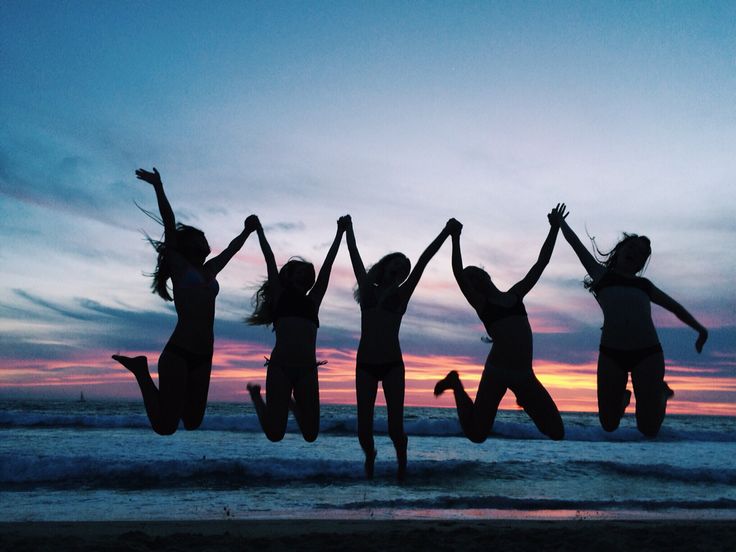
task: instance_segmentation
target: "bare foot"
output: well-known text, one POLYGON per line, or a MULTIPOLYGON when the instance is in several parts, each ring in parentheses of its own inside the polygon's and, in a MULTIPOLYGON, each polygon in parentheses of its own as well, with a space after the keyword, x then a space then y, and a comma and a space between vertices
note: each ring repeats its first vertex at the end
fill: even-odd
POLYGON ((135 375, 148 373, 147 356, 142 356, 130 357, 119 355, 112 355, 112 358, 121 364, 135 375))
POLYGON ((672 399, 674 396, 674 392, 664 380, 662 383, 662 407, 666 409, 667 404, 668 400, 672 399))
POLYGON ((250 395, 253 402, 256 402, 256 400, 260 399, 261 393, 261 386, 257 384, 251 383, 246 384, 246 388, 250 395))
POLYGON ((627 407, 629 406, 632 394, 630 390, 626 389, 625 389, 622 397, 621 412, 621 416, 622 418, 624 414, 627 407))
POLYGON ((366 454, 364 466, 365 474, 367 479, 373 479, 374 474, 374 470, 375 460, 377 455, 377 451, 373 448, 372 452, 366 454))
POLYGON ((453 388, 460 383, 458 372, 454 370, 452 370, 441 380, 436 384, 434 390, 434 394, 436 397, 439 396, 447 390, 453 388))
POLYGON ((397 461, 398 465, 397 474, 397 478, 399 482, 403 482, 405 480, 407 467, 407 459, 408 437, 404 434, 403 443, 396 447, 397 461))

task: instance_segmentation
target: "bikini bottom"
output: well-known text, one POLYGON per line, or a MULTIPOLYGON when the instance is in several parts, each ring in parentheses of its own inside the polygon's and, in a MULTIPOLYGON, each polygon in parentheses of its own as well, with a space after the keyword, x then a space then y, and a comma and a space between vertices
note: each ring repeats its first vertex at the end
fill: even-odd
POLYGON ((494 381, 503 385, 508 388, 515 389, 519 386, 522 386, 534 381, 536 378, 532 369, 507 368, 507 367, 489 364, 483 369, 492 377, 494 381))
POLYGON ((163 349, 162 354, 168 352, 177 356, 184 360, 188 371, 192 371, 200 368, 204 365, 211 365, 212 361, 213 352, 199 353, 190 351, 178 345, 168 342, 163 349))
POLYGON ((599 345, 599 351, 613 361, 621 371, 628 373, 638 366, 642 361, 651 356, 657 354, 662 354, 663 350, 660 343, 647 347, 628 350, 615 348, 603 345, 599 345))
POLYGON ((395 369, 404 369, 403 359, 394 361, 379 363, 370 363, 358 361, 356 365, 356 369, 373 376, 377 381, 383 381, 390 372, 395 369))
MULTIPOLYGON (((291 384, 292 388, 296 386, 301 379, 305 377, 311 377, 316 374, 318 367, 327 363, 326 359, 325 361, 319 361, 313 364, 299 365, 286 365, 274 364, 273 366, 279 368, 284 373, 291 384)), ((269 358, 266 358, 265 366, 271 366, 271 362, 269 358)))

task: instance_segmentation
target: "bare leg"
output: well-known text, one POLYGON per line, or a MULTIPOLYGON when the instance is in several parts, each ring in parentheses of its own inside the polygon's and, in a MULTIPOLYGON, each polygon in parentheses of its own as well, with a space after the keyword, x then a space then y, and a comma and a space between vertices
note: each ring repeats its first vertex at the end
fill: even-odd
POLYGON ((281 369, 273 365, 269 365, 267 370, 266 389, 266 402, 262 398, 260 385, 248 384, 247 388, 252 400, 260 423, 266 437, 271 441, 276 442, 282 440, 284 436, 288 419, 289 403, 292 391, 290 381, 281 369))
POLYGON ((405 477, 407 465, 407 453, 408 439, 404 431, 403 418, 403 414, 405 391, 405 371, 403 367, 393 367, 386 375, 383 380, 382 384, 387 406, 388 428, 389 435, 395 447, 398 467, 397 472, 397 477, 399 481, 403 481, 405 477))
POLYGON ((498 409, 500 403, 507 390, 506 382, 494 375, 489 361, 487 361, 482 374, 475 400, 473 414, 473 424, 470 430, 470 435, 466 434, 470 440, 476 443, 481 443, 485 441, 489 435, 493 426, 498 409))
POLYGON ((623 369, 612 359, 602 353, 599 355, 597 375, 597 391, 598 397, 599 419, 604 430, 610 432, 617 429, 623 416, 626 400, 626 387, 628 380, 628 373, 623 369))
POLYGON ((367 479, 371 479, 373 475, 376 453, 373 436, 373 428, 375 401, 377 393, 378 381, 376 378, 362 370, 356 368, 356 388, 357 402, 358 436, 361 447, 365 455, 365 462, 364 467, 367 479))
POLYGON ((564 426, 559 411, 550 395, 533 373, 528 378, 510 387, 517 397, 517 401, 531 418, 542 433, 555 440, 560 440, 564 438, 564 426))
POLYGON ((665 416, 667 400, 674 394, 664 381, 664 358, 662 352, 643 359, 632 371, 632 380, 636 401, 636 412, 637 426, 640 432, 648 437, 655 437, 658 433, 665 416))
POLYGON ((452 389, 454 395, 459 421, 465 435, 473 440, 470 436, 475 434, 475 426, 474 403, 465 390, 457 372, 453 370, 449 372, 445 378, 436 384, 434 391, 435 396, 440 396, 446 389, 452 389))
POLYGON ((625 388, 622 398, 621 411, 621 416, 620 414, 621 419, 624 416, 626 408, 629 406, 632 394, 630 390, 626 389, 625 388))
POLYGON ((172 435, 178 427, 185 401, 187 385, 187 373, 185 361, 175 354, 165 350, 160 356, 158 365, 160 390, 156 386, 151 378, 146 356, 130 357, 112 354, 112 358, 120 363, 133 373, 140 388, 148 418, 154 431, 162 435, 172 435))
POLYGON ((293 390, 294 398, 292 409, 296 420, 304 438, 308 442, 312 442, 316 440, 319 432, 320 418, 320 408, 318 378, 317 367, 302 375, 293 390))
POLYGON ((262 421, 266 416, 266 405, 261 395, 261 385, 249 382, 246 387, 257 414, 260 423, 263 429, 264 422, 262 421))
POLYGON ((196 429, 201 425, 206 409, 212 365, 211 357, 208 362, 204 363, 193 370, 189 373, 188 380, 187 401, 184 408, 182 419, 185 429, 190 430, 196 429))
POLYGON ((483 443, 487 438, 494 422, 500 400, 506 392, 506 387, 499 383, 494 383, 489 375, 489 370, 484 370, 479 387, 475 403, 469 397, 456 371, 452 371, 435 386, 435 395, 439 395, 446 389, 453 389, 459 421, 465 435, 468 439, 476 443, 483 443))

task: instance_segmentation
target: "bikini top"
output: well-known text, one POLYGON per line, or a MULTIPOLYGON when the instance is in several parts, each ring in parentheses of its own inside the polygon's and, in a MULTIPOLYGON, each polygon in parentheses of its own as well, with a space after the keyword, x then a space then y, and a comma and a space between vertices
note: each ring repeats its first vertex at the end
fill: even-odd
POLYGON ((617 286, 622 287, 631 287, 639 289, 645 293, 650 298, 653 285, 648 279, 635 276, 626 276, 609 269, 603 275, 590 289, 594 294, 598 294, 604 288, 617 286))
POLYGON ((214 277, 208 278, 204 276, 201 272, 191 267, 185 269, 182 278, 178 279, 174 287, 177 289, 194 289, 209 290, 215 296, 219 293, 219 284, 214 277))
POLYGON ((487 300, 483 309, 479 316, 486 327, 489 327, 499 320, 512 316, 518 315, 527 317, 527 312, 521 299, 516 295, 516 302, 511 307, 507 307, 492 303, 487 300))
POLYGON ((378 308, 393 313, 403 315, 406 311, 407 306, 401 299, 398 293, 394 293, 386 297, 379 303, 378 295, 375 286, 367 286, 360 290, 360 302, 361 310, 366 310, 374 308, 378 308))
POLYGON ((316 304, 306 295, 289 288, 284 288, 276 304, 274 311, 274 322, 283 317, 297 317, 306 319, 311 321, 319 328, 318 309, 316 304))

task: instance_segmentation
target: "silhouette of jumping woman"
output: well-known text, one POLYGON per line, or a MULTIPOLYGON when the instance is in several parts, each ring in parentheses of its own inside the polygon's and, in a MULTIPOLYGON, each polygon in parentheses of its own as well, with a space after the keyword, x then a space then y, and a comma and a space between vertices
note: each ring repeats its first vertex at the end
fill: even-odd
POLYGON ((490 434, 500 403, 508 388, 514 393, 518 403, 530 417, 541 432, 556 441, 564 437, 563 423, 557 407, 547 391, 535 376, 532 366, 532 333, 523 300, 527 293, 534 287, 550 260, 559 229, 556 215, 565 208, 558 205, 548 217, 550 228, 537 260, 524 278, 505 292, 499 290, 485 270, 474 266, 463 267, 460 243, 461 225, 456 227, 452 235, 452 269, 460 289, 468 302, 475 310, 492 340, 493 344, 486 361, 474 402, 470 399, 456 371, 451 371, 435 385, 434 393, 437 397, 449 388, 453 391, 461 428, 468 439, 476 443, 483 443, 490 434))
POLYGON ((346 239, 357 284, 355 297, 361 308, 361 335, 357 353, 356 380, 358 431, 359 441, 365 455, 365 473, 369 479, 373 477, 376 454, 373 436, 374 409, 379 380, 382 384, 387 407, 389 435, 396 450, 398 468, 397 475, 399 480, 404 480, 407 464, 407 437, 404 431, 403 416, 405 381, 405 371, 399 340, 400 325, 410 299, 428 263, 440 248, 457 222, 451 219, 440 233, 420 256, 413 271, 408 258, 401 253, 392 253, 385 256, 366 271, 357 247, 351 219, 348 219, 346 239))
POLYGON ((658 433, 665 416, 667 400, 674 394, 664 380, 664 356, 651 315, 651 303, 657 304, 676 315, 680 320, 698 332, 695 348, 700 353, 709 333, 687 310, 645 278, 639 276, 651 254, 650 240, 645 236, 625 233, 623 239, 609 252, 601 253, 596 246, 596 253, 602 257, 601 262, 586 249, 567 223, 561 211, 555 214, 565 238, 572 247, 588 274, 583 284, 595 297, 602 310, 604 319, 600 343, 597 376, 599 419, 604 430, 609 432, 617 429, 632 395, 626 388, 630 371, 636 402, 636 417, 638 430, 647 437, 655 437, 658 433))
POLYGON ((316 356, 316 338, 319 325, 318 312, 327 288, 332 267, 346 228, 346 217, 341 217, 337 222, 337 232, 316 279, 313 265, 299 258, 290 259, 279 271, 272 251, 261 225, 257 225, 257 233, 266 264, 268 277, 254 296, 254 312, 246 321, 252 325, 272 325, 276 338, 271 356, 267 363, 266 386, 266 401, 262 398, 260 385, 249 383, 247 387, 256 410, 259 421, 267 438, 275 443, 283 439, 286 429, 289 409, 292 410, 303 437, 308 442, 316 441, 319 431, 320 411, 318 380, 318 362, 316 356))
POLYGON ((129 357, 118 355, 111 356, 133 373, 140 388, 149 420, 154 431, 162 435, 170 435, 176 431, 181 420, 188 431, 198 428, 204 418, 212 365, 214 335, 213 331, 216 295, 220 289, 215 277, 242 247, 248 236, 257 228, 257 217, 251 216, 245 220, 243 231, 235 237, 223 252, 209 260, 210 248, 203 231, 177 222, 165 193, 159 172, 153 167, 153 173, 139 168, 135 173, 137 178, 152 185, 156 194, 160 214, 164 229, 164 241, 149 240, 158 253, 157 265, 153 277, 152 290, 165 300, 174 302, 177 315, 177 324, 158 361, 159 387, 155 385, 150 374, 146 356, 129 357), (170 278, 172 282, 173 299, 166 285, 170 278))

